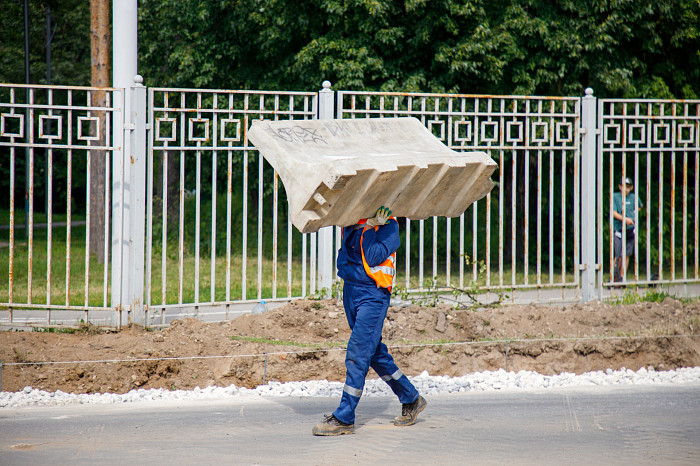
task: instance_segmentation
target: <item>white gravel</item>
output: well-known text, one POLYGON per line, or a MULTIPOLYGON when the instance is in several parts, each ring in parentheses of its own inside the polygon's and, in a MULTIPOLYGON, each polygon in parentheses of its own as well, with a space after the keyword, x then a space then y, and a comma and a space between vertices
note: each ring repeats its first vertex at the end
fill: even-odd
MULTIPOLYGON (((700 366, 667 371, 641 368, 637 372, 627 369, 590 372, 578 375, 571 373, 548 376, 529 371, 507 372, 503 370, 479 372, 460 377, 430 376, 427 371, 410 379, 422 395, 434 395, 473 391, 532 389, 543 389, 559 387, 586 386, 672 384, 700 384, 700 366)), ((341 397, 343 382, 315 381, 279 383, 273 382, 250 389, 235 386, 196 388, 192 390, 140 389, 123 394, 71 394, 60 391, 50 392, 34 389, 28 386, 18 392, 0 392, 0 408, 13 408, 36 406, 144 402, 164 400, 188 400, 217 399, 233 397, 341 397)), ((388 396, 392 394, 387 385, 379 379, 368 379, 365 385, 363 396, 388 396)))

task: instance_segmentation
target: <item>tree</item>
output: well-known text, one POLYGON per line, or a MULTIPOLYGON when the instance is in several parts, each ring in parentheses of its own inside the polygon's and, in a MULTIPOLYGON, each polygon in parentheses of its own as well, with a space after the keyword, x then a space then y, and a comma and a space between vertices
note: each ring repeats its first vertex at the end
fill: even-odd
MULTIPOLYGON (((90 40, 91 44, 91 87, 105 88, 110 87, 111 77, 110 54, 111 50, 110 17, 110 0, 90 0, 91 14, 90 40)), ((105 198, 106 178, 105 169, 109 152, 102 150, 92 150, 90 156, 90 178, 89 182, 90 194, 90 241, 89 248, 96 256, 99 263, 104 263, 105 219, 105 198)), ((99 112, 99 145, 105 146, 107 141, 106 134, 106 112, 99 112)), ((106 91, 92 91, 93 106, 106 107, 107 98, 106 91)))
POLYGON ((215 1, 173 0, 165 1, 143 0, 140 7, 140 66, 148 83, 161 86, 266 89, 316 89, 325 78, 332 81, 335 88, 360 90, 439 91, 491 94, 581 95, 585 87, 593 87, 598 97, 676 97, 690 98, 700 95, 700 4, 695 0, 528 0, 520 2, 509 0, 322 0, 311 2, 296 0, 215 1))
MULTIPOLYGON (((45 8, 50 8, 55 26, 53 31, 51 77, 52 84, 83 86, 90 84, 89 42, 89 24, 88 3, 84 0, 46 0, 29 2, 30 67, 33 84, 45 84, 46 71, 45 48, 47 42, 45 22, 45 8)), ((0 83, 24 83, 24 41, 23 2, 15 0, 0 0, 0 67, 0 83)), ((46 166, 42 159, 44 155, 41 151, 35 151, 34 192, 36 206, 43 206, 42 198, 48 195, 45 184, 46 166)), ((0 207, 9 208, 9 148, 0 147, 0 199, 0 207)), ((66 163, 53 163, 53 195, 66 192, 66 163)), ((22 199, 24 183, 24 157, 17 157, 15 171, 15 199, 22 199)), ((84 185, 79 173, 74 173, 73 185, 81 192, 84 185)), ((38 92, 34 97, 42 104, 46 96, 38 92)), ((85 198, 75 198, 74 202, 80 206, 85 198)), ((59 202, 53 202, 54 214, 59 208, 59 202)), ((54 162, 62 151, 57 149, 54 152, 54 162)), ((17 93, 17 99, 24 99, 23 93, 17 93)), ((6 95, 3 99, 10 98, 6 95)))

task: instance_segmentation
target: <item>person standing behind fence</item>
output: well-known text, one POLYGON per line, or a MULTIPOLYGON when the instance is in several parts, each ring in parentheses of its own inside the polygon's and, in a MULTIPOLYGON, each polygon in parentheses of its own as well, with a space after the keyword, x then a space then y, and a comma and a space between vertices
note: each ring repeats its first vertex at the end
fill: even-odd
POLYGON ((633 192, 634 186, 630 178, 626 177, 621 180, 619 187, 619 192, 614 193, 613 198, 614 236, 615 278, 615 282, 626 281, 626 272, 629 265, 630 256, 634 255, 634 248, 636 237, 635 212, 641 210, 642 206, 641 202, 633 192), (623 230, 625 234, 625 255, 622 254, 622 246, 623 230), (623 214, 623 202, 624 204, 624 217, 623 214))

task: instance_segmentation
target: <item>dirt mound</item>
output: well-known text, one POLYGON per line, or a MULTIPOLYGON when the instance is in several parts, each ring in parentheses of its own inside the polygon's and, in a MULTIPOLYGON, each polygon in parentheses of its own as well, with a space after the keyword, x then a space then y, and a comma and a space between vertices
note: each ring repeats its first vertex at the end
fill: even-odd
MULTIPOLYGON (((221 385, 257 386, 265 381, 288 381, 326 379, 339 381, 344 379, 344 346, 350 334, 341 303, 331 300, 298 300, 262 314, 242 316, 230 322, 206 323, 190 318, 175 321, 163 330, 146 330, 133 326, 118 332, 102 332, 87 328, 71 333, 23 332, 0 332, 0 359, 5 363, 31 363, 23 365, 3 367, 3 390, 16 391, 28 385, 46 390, 81 393, 108 392, 122 393, 135 388, 191 389, 196 386, 221 385), (83 361, 69 364, 40 364, 47 361, 83 361)), ((475 311, 453 309, 446 305, 434 307, 391 307, 385 322, 383 337, 402 370, 409 375, 417 375, 426 370, 432 375, 457 376, 483 370, 533 370, 545 374, 626 368, 653 367, 658 370, 700 365, 700 302, 685 304, 667 297, 662 303, 641 303, 623 306, 597 303, 580 304, 563 307, 542 305, 512 306, 475 311)))

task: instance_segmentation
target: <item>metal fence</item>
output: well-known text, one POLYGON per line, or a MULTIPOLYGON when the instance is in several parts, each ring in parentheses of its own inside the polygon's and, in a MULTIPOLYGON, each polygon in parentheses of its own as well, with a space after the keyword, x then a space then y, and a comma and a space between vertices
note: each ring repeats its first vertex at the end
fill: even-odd
MULTIPOLYGON (((635 260, 631 263, 629 274, 621 281, 644 285, 658 283, 672 284, 700 282, 698 247, 700 208, 700 101, 662 100, 635 100, 601 99, 598 103, 598 126, 601 132, 598 142, 598 254, 606 269, 599 277, 599 286, 615 286, 614 236, 613 199, 623 178, 631 178, 636 196, 641 200, 641 209, 622 214, 633 219, 636 233, 633 242, 635 260)), ((627 247, 627 235, 621 234, 622 251, 627 247)))
MULTIPOLYGON (((0 262, 7 273, 0 289, 0 309, 4 309, 9 322, 13 322, 16 310, 37 309, 43 311, 47 323, 52 322, 52 310, 77 310, 85 321, 90 320, 90 312, 109 309, 109 259, 99 263, 90 257, 92 223, 103 226, 96 231, 105 239, 99 246, 103 257, 110 257, 110 221, 109 208, 104 208, 103 219, 91 218, 93 198, 103 196, 109 206, 112 187, 106 182, 101 193, 91 192, 91 171, 96 158, 108 159, 115 151, 116 146, 111 138, 113 121, 122 119, 122 91, 117 89, 58 86, 31 86, 0 84, 0 147, 4 197, 2 231, 8 242, 1 250, 0 262), (23 186, 16 181, 24 178, 23 186)), ((104 180, 110 180, 110 160, 103 160, 100 166, 104 167, 104 180)))
POLYGON ((193 304, 195 314, 203 307, 221 306, 263 300, 287 300, 315 292, 316 234, 300 234, 294 230, 287 214, 287 202, 280 202, 281 190, 277 174, 248 141, 247 130, 255 119, 308 119, 317 117, 317 93, 167 89, 149 89, 148 99, 150 127, 148 158, 149 169, 147 230, 146 305, 164 322, 166 309, 182 307, 183 303, 193 304), (209 270, 202 274, 202 265, 209 270), (178 189, 168 189, 171 184, 178 189))
POLYGON ((456 220, 433 217, 415 222, 405 221, 406 243, 402 249, 405 260, 404 287, 411 292, 431 286, 440 289, 478 284, 481 289, 494 290, 565 288, 578 286, 579 229, 578 194, 581 98, 573 98, 436 94, 364 93, 340 91, 338 95, 337 118, 384 118, 411 116, 418 118, 447 146, 456 151, 484 150, 498 163, 497 186, 483 201, 478 201, 456 220), (411 231, 418 230, 418 244, 412 244, 411 231), (456 223, 457 234, 452 234, 452 222, 456 223), (426 236, 432 238, 430 247, 426 247, 426 236))
POLYGON ((247 130, 255 119, 370 118, 417 117, 438 138, 455 151, 484 150, 498 163, 495 189, 457 218, 403 219, 398 292, 444 291, 456 288, 515 294, 525 301, 597 299, 619 284, 613 281, 612 201, 620 177, 630 176, 645 207, 633 216, 638 231, 634 246, 636 258, 624 285, 691 284, 698 281, 700 101, 596 100, 590 91, 585 97, 538 97, 333 91, 289 92, 145 88, 138 82, 129 90, 49 86, 0 85, 0 184, 9 197, 0 208, 0 267, 10 273, 0 286, 0 324, 54 325, 59 312, 68 313, 63 322, 89 321, 117 326, 133 321, 148 325, 167 324, 174 316, 191 315, 219 320, 250 309, 255 301, 282 301, 326 292, 337 283, 327 280, 340 242, 340 228, 324 229, 317 234, 301 234, 290 225, 286 195, 275 172, 247 140, 247 130), (103 264, 96 261, 91 248, 91 159, 105 157, 103 264), (21 180, 26 179, 26 221, 20 212, 21 180), (97 319, 98 311, 108 313, 104 321, 97 319), (25 230, 26 242, 17 238, 25 230))

